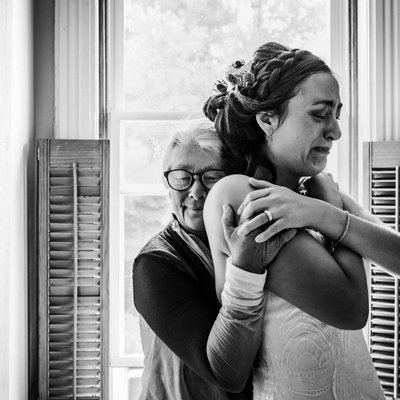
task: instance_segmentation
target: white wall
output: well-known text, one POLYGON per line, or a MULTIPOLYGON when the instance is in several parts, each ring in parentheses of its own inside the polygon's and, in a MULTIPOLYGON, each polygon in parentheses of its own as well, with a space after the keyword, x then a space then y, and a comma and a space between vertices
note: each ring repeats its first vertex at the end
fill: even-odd
POLYGON ((34 146, 33 79, 33 31, 32 0, 1 0, 0 5, 0 86, 1 90, 0 105, 0 180, 1 187, 0 230, 0 357, 0 386, 2 399, 18 400, 27 398, 28 335, 27 330, 27 250, 28 246, 27 233, 27 168, 28 154, 34 146))

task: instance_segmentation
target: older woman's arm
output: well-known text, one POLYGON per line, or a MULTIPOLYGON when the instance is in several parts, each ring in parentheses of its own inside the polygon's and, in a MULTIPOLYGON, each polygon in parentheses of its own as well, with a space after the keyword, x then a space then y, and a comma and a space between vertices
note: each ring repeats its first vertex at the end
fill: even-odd
POLYGON ((266 273, 260 275, 246 271, 236 267, 228 260, 226 267, 226 281, 221 297, 222 305, 209 336, 207 346, 207 353, 213 373, 230 391, 242 391, 249 377, 261 342, 264 288, 266 273), (249 318, 253 313, 253 318, 249 318))
POLYGON ((198 281, 189 273, 168 260, 150 255, 143 255, 136 259, 133 270, 133 286, 135 307, 158 337, 199 376, 225 390, 238 392, 245 386, 260 344, 260 335, 263 316, 263 292, 254 288, 254 292, 240 294, 242 298, 237 298, 235 303, 223 303, 221 311, 216 300, 214 304, 207 299, 206 291, 214 291, 214 284, 211 278, 208 286, 200 287, 198 281), (233 350, 228 352, 226 357, 219 353, 224 343, 229 343, 233 350), (236 366, 241 366, 247 371, 243 374, 236 366), (221 331, 220 326, 229 327, 226 331, 221 331))

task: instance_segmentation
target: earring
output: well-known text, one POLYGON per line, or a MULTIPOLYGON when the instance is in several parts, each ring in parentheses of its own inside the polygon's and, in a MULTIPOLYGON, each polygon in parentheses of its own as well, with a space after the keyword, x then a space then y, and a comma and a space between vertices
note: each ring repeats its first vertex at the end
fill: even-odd
POLYGON ((266 141, 268 145, 272 137, 273 133, 271 130, 270 132, 266 132, 265 135, 266 141))

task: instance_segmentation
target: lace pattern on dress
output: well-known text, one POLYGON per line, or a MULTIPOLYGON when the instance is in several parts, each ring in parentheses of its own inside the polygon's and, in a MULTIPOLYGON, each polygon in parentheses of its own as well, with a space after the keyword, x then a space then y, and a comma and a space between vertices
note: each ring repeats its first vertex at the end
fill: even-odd
POLYGON ((266 310, 264 318, 262 342, 255 366, 253 382, 254 386, 254 400, 301 400, 305 399, 324 400, 385 400, 384 395, 361 330, 355 331, 345 331, 330 326, 312 317, 273 293, 266 291, 266 310))

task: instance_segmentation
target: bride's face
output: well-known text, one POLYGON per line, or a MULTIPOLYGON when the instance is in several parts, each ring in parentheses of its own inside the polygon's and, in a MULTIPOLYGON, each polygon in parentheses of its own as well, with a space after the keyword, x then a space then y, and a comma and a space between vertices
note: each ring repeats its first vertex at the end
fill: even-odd
POLYGON ((294 177, 311 176, 319 173, 325 168, 333 141, 337 140, 341 137, 341 133, 338 122, 340 115, 342 104, 340 100, 339 89, 336 79, 330 73, 317 73, 310 76, 302 85, 298 94, 288 102, 286 115, 282 123, 278 126, 277 115, 271 118, 272 126, 276 125, 269 140, 269 150, 276 168, 279 180, 289 179, 294 177))

